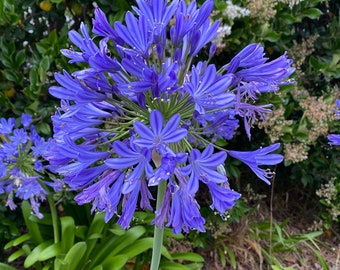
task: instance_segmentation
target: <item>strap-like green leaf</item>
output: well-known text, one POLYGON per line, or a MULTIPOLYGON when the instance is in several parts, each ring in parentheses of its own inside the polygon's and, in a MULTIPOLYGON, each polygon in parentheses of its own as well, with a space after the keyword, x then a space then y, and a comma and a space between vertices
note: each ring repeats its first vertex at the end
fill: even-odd
POLYGON ((166 247, 163 246, 162 249, 162 254, 161 252, 162 256, 163 256, 169 260, 173 259, 172 258, 172 256, 166 248, 166 247))
POLYGON ((75 234, 75 226, 74 219, 70 216, 60 217, 61 225, 61 248, 62 252, 66 254, 71 248, 74 244, 75 234))
POLYGON ((87 250, 84 256, 85 261, 86 260, 92 252, 96 245, 98 240, 102 238, 102 234, 104 227, 105 229, 106 224, 104 221, 104 213, 96 213, 94 217, 89 228, 86 238, 87 250))
POLYGON ((161 262, 160 265, 159 269, 162 270, 190 270, 190 268, 186 266, 179 263, 174 262, 170 262, 168 261, 166 262, 161 262))
POLYGON ((54 270, 66 270, 68 268, 68 264, 64 262, 65 261, 59 258, 56 258, 54 261, 54 270))
POLYGON ((190 252, 181 252, 179 253, 174 253, 172 254, 172 258, 177 260, 181 260, 193 262, 203 262, 204 260, 204 258, 200 255, 196 253, 190 252))
POLYGON ((25 268, 27 268, 31 266, 38 261, 39 261, 39 257, 42 251, 43 251, 49 246, 53 244, 53 241, 51 240, 49 240, 42 243, 35 247, 32 251, 27 257, 25 260, 24 265, 25 268))
POLYGON ((101 233, 103 229, 106 224, 104 221, 104 213, 96 213, 90 226, 88 232, 88 238, 91 237, 92 234, 96 233, 101 233))
POLYGON ((55 243, 45 248, 39 255, 38 260, 40 261, 44 261, 57 256, 61 254, 62 253, 62 249, 61 248, 60 243, 55 243))
POLYGON ((135 257, 140 254, 141 254, 147 250, 152 248, 153 244, 153 238, 151 237, 147 237, 149 238, 145 238, 139 239, 132 244, 134 245, 131 245, 122 250, 120 253, 125 255, 128 259, 131 259, 135 257))
POLYGON ((104 270, 104 269, 102 265, 99 265, 94 268, 92 269, 95 270, 104 270))
POLYGON ((102 264, 103 270, 118 270, 122 269, 124 265, 125 265, 128 260, 127 256, 123 255, 116 255, 118 256, 108 257, 108 260, 104 260, 106 261, 102 264))
POLYGON ((16 251, 11 254, 8 258, 8 262, 11 262, 22 256, 26 254, 24 250, 22 249, 20 249, 16 251))
POLYGON ((4 249, 8 249, 8 248, 16 246, 30 239, 31 237, 31 235, 27 233, 28 234, 24 234, 10 241, 5 245, 4 249))
POLYGON ((21 205, 23 215, 25 222, 33 241, 37 244, 39 244, 43 242, 44 241, 39 228, 38 224, 30 219, 31 213, 31 208, 28 202, 27 201, 23 201, 21 205))
POLYGON ((130 229, 123 235, 119 237, 120 239, 119 244, 112 250, 111 255, 113 255, 118 254, 121 250, 130 245, 134 244, 135 241, 144 234, 146 230, 144 227, 140 226, 137 226, 130 229))
POLYGON ((82 261, 83 263, 87 263, 82 260, 87 248, 87 246, 86 242, 78 242, 72 247, 66 255, 64 259, 64 262, 69 265, 68 270, 77 270, 83 268, 78 264, 82 261))
POLYGON ((91 255, 93 260, 88 269, 92 269, 99 264, 108 257, 112 257, 117 254, 123 249, 128 246, 133 244, 139 237, 145 233, 145 228, 141 226, 137 226, 130 229, 120 236, 116 235, 111 235, 113 236, 103 239, 103 243, 96 247, 96 251, 91 255))

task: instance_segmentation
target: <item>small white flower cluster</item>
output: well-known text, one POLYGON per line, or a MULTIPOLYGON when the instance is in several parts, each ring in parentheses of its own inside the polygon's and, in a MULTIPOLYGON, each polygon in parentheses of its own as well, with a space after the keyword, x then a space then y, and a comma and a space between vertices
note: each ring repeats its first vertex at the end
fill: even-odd
POLYGON ((309 130, 308 138, 308 142, 311 143, 315 142, 320 136, 327 136, 329 127, 328 126, 329 123, 334 120, 334 114, 333 105, 326 102, 323 97, 310 96, 298 102, 302 108, 305 116, 312 125, 309 130))
POLYGON ((309 148, 306 143, 302 142, 298 142, 294 143, 284 143, 284 156, 286 161, 291 161, 289 162, 296 163, 301 162, 307 159, 308 157, 308 152, 309 148))
POLYGON ((318 34, 314 34, 316 35, 312 35, 298 43, 294 40, 293 42, 294 44, 288 51, 288 55, 294 59, 294 64, 293 64, 296 69, 296 73, 299 78, 303 77, 304 75, 303 71, 301 70, 301 66, 305 64, 306 62, 307 57, 313 53, 315 49, 314 45, 319 36, 318 34))
POLYGON ((321 186, 321 188, 316 191, 316 195, 322 199, 324 199, 325 204, 327 204, 329 214, 331 215, 333 221, 337 221, 340 216, 339 204, 337 203, 338 201, 338 192, 337 187, 335 183, 336 178, 331 178, 329 182, 328 183, 321 186))
POLYGON ((226 45, 223 42, 224 37, 230 35, 231 33, 231 26, 227 25, 223 25, 218 28, 218 34, 214 40, 215 43, 217 48, 222 48, 226 45))
POLYGON ((258 123, 259 128, 264 129, 264 130, 269 137, 272 143, 276 142, 280 140, 283 134, 283 129, 285 126, 289 126, 293 124, 293 120, 286 120, 284 115, 285 111, 285 107, 283 106, 279 106, 281 107, 275 109, 272 113, 268 114, 268 117, 266 117, 266 121, 262 121, 258 123))
POLYGON ((233 4, 232 1, 228 0, 226 1, 227 7, 223 12, 223 15, 227 17, 231 20, 233 20, 237 18, 240 18, 245 17, 250 15, 250 10, 247 9, 233 4))
POLYGON ((220 15, 228 19, 229 20, 231 25, 225 24, 221 24, 221 25, 218 30, 218 35, 215 39, 214 41, 216 44, 217 48, 222 48, 226 45, 223 42, 224 37, 230 35, 231 33, 232 26, 234 19, 245 17, 250 15, 250 11, 247 9, 233 4, 231 0, 227 0, 226 3, 227 6, 225 10, 224 9, 220 15))
POLYGON ((277 0, 247 0, 246 3, 247 3, 247 7, 250 11, 250 17, 256 21, 257 23, 261 23, 261 24, 269 22, 272 18, 274 18, 276 14, 276 10, 277 0))
POLYGON ((278 1, 286 4, 290 7, 289 8, 293 9, 292 8, 296 5, 297 5, 305 0, 280 0, 278 1))

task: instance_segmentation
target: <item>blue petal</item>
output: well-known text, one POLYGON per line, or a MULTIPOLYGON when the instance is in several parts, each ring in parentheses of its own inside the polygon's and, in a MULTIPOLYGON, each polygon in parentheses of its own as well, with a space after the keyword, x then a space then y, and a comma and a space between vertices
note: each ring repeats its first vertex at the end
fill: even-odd
POLYGON ((151 138, 151 140, 147 138, 146 139, 142 138, 136 138, 133 142, 137 145, 141 147, 144 147, 149 149, 153 147, 154 145, 153 146, 153 141, 151 138))
POLYGON ((141 122, 137 121, 133 123, 134 127, 135 130, 137 134, 141 137, 149 140, 153 140, 154 136, 153 132, 144 124, 141 122))
POLYGON ((176 130, 171 133, 165 136, 164 134, 163 140, 167 143, 174 143, 178 142, 183 139, 183 138, 187 136, 187 130, 183 128, 176 130))
POLYGON ((264 156, 255 156, 255 159, 258 165, 275 165, 282 162, 283 160, 283 156, 279 154, 268 154, 264 156))
POLYGON ((176 114, 172 116, 168 121, 161 133, 161 135, 165 137, 166 135, 167 137, 168 133, 172 133, 174 130, 178 128, 180 122, 180 118, 181 119, 179 114, 176 114))
POLYGON ((115 141, 113 147, 118 156, 125 157, 134 157, 136 156, 136 152, 135 152, 128 147, 127 145, 120 141, 115 141))
MULTIPOLYGON (((162 130, 164 121, 163 118, 162 114, 157 110, 153 110, 150 115, 150 125, 153 131, 154 135, 160 135, 162 130)), ((162 133, 163 135, 163 132, 162 133)))
POLYGON ((135 158, 135 157, 126 158, 120 157, 122 158, 111 158, 104 161, 105 164, 111 168, 116 169, 123 169, 128 168, 134 165, 140 161, 140 160, 135 158))

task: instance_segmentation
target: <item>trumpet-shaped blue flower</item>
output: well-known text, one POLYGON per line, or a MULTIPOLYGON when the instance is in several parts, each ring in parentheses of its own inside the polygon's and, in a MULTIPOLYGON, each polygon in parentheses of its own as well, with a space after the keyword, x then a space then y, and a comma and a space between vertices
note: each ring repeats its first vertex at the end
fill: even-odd
POLYGON ((116 22, 114 26, 116 32, 122 40, 133 49, 123 49, 124 53, 131 55, 133 57, 138 57, 140 54, 143 58, 148 59, 151 51, 150 47, 153 41, 153 37, 151 33, 151 29, 149 25, 145 16, 140 16, 139 19, 133 16, 131 12, 127 12, 125 18, 126 23, 126 27, 120 22, 116 22))
POLYGON ((224 216, 225 212, 233 207, 235 203, 241 196, 239 193, 229 188, 229 185, 223 184, 218 184, 214 182, 211 181, 206 183, 209 189, 212 199, 212 203, 210 207, 212 210, 216 210, 222 215, 220 216, 224 216))
POLYGON ((217 171, 217 167, 224 164, 224 162, 227 156, 225 152, 213 153, 214 149, 212 145, 208 145, 202 153, 196 149, 191 150, 189 158, 189 162, 190 164, 182 168, 183 175, 190 175, 187 184, 187 192, 194 194, 198 191, 199 185, 199 180, 205 183, 212 182, 219 183, 223 183, 227 181, 227 177, 217 171))
POLYGON ((200 208, 198 203, 194 197, 193 194, 189 193, 185 185, 179 185, 181 186, 169 187, 173 189, 171 192, 172 196, 172 202, 171 207, 169 213, 169 217, 167 225, 172 227, 174 233, 188 232, 191 230, 197 230, 201 232, 205 232, 204 226, 205 220, 201 215, 199 211, 200 208))
MULTIPOLYGON (((153 186, 158 185, 161 181, 170 179, 173 175, 175 170, 176 169, 178 164, 184 164, 187 158, 187 154, 185 153, 177 153, 174 155, 170 153, 167 153, 157 158, 161 158, 161 163, 159 167, 155 172, 153 176, 149 179, 149 186, 153 186)), ((158 154, 154 152, 154 156, 158 154)))
POLYGON ((150 0, 152 1, 137 0, 138 7, 134 7, 135 12, 142 18, 145 16, 148 27, 151 31, 153 38, 153 42, 156 46, 156 50, 159 59, 163 59, 165 46, 166 42, 166 28, 174 14, 178 6, 179 0, 171 1, 169 6, 167 1, 150 0))
POLYGON ((200 77, 202 62, 199 66, 192 69, 191 77, 189 82, 185 84, 185 89, 190 95, 195 105, 195 110, 200 114, 205 114, 209 110, 213 110, 217 108, 224 109, 232 106, 233 101, 235 101, 235 94, 227 90, 231 85, 233 81, 233 76, 228 74, 221 76, 217 76, 216 69, 214 65, 210 65, 205 69, 203 74, 200 77))
POLYGON ((279 142, 275 144, 253 151, 242 151, 244 152, 230 150, 228 151, 229 155, 241 161, 247 165, 258 177, 268 184, 270 184, 269 180, 273 174, 271 171, 259 168, 259 166, 264 165, 275 165, 283 161, 283 157, 279 154, 271 154, 271 152, 276 151, 280 146, 279 142))
POLYGON ((178 142, 184 138, 187 134, 187 130, 183 128, 178 128, 180 123, 180 114, 174 114, 164 126, 164 119, 161 113, 157 110, 153 110, 150 114, 150 125, 151 129, 143 123, 138 121, 134 122, 134 128, 137 133, 140 137, 135 140, 134 139, 134 143, 142 147, 158 151, 162 154, 172 152, 168 145, 178 142))
POLYGON ((138 186, 144 173, 149 177, 153 174, 153 170, 150 164, 151 156, 151 151, 147 148, 142 149, 138 146, 136 144, 134 140, 131 140, 129 146, 119 141, 115 141, 113 147, 118 157, 116 158, 106 159, 105 164, 111 168, 121 170, 128 169, 132 172, 126 173, 126 177, 122 192, 124 194, 130 193, 134 189, 138 186))

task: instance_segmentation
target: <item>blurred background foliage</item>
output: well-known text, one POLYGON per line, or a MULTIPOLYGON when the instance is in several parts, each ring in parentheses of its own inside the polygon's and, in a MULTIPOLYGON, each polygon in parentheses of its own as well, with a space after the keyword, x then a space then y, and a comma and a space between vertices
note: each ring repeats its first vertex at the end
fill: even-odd
MULTIPOLYGON (((274 58, 286 51, 293 60, 296 70, 294 77, 296 83, 291 86, 285 86, 277 93, 269 93, 264 99, 273 105, 273 114, 268 115, 267 121, 253 128, 253 138, 251 142, 241 134, 228 147, 236 145, 254 149, 275 142, 281 142, 285 162, 276 168, 275 186, 271 190, 255 179, 238 163, 230 161, 226 168, 233 186, 244 193, 244 197, 229 214, 227 222, 203 209, 210 226, 207 234, 192 233, 182 238, 182 245, 196 251, 215 251, 220 265, 236 269, 237 265, 244 263, 240 258, 240 245, 235 247, 236 231, 239 242, 252 247, 257 257, 253 264, 266 264, 273 269, 283 269, 284 260, 275 254, 283 252, 298 252, 297 246, 303 244, 315 253, 323 269, 328 269, 318 251, 317 233, 311 235, 308 230, 325 232, 327 236, 338 237, 340 232, 340 167, 339 150, 328 145, 326 134, 339 132, 340 126, 334 117, 335 101, 339 97, 340 77, 340 2, 336 0, 311 0, 307 1, 291 0, 215 0, 215 10, 212 18, 221 20, 221 34, 218 39, 217 57, 213 61, 218 66, 228 61, 243 47, 252 42, 259 42, 265 46, 268 57, 274 58), (291 207, 299 206, 302 213, 308 208, 309 228, 302 228, 305 233, 291 235, 284 230, 288 222, 275 222, 269 214, 265 220, 243 223, 255 212, 259 210, 260 200, 262 209, 268 209, 274 192, 277 201, 289 195, 289 202, 296 200, 291 207), (263 199, 254 195, 264 193, 263 199)), ((78 30, 82 21, 91 26, 94 8, 98 6, 107 14, 110 22, 124 19, 124 14, 135 2, 131 0, 101 0, 95 1, 83 0, 0 0, 0 117, 19 117, 23 111, 32 114, 39 133, 47 137, 51 136, 50 117, 58 104, 48 93, 48 88, 54 83, 54 73, 65 69, 70 72, 79 68, 81 64, 68 64, 66 58, 61 55, 60 49, 71 47, 67 35, 70 29, 78 30)), ((11 212, 0 205, 0 251, 7 244, 5 252, 0 252, 0 261, 7 262, 10 255, 12 262, 20 260, 21 256, 32 254, 33 249, 45 242, 51 244, 52 235, 46 235, 39 241, 32 241, 32 231, 27 230, 28 222, 39 230, 53 225, 47 219, 44 224, 22 214, 20 210, 11 212), (13 240, 28 234, 27 238, 22 238, 13 244, 13 240), (13 250, 19 252, 13 257, 13 250)), ((70 246, 83 242, 74 249, 81 248, 89 257, 89 239, 85 237, 94 219, 88 216, 83 222, 75 213, 79 213, 77 206, 65 199, 59 204, 58 213, 73 220, 69 226, 74 233, 70 246)), ((164 251, 163 269, 181 269, 176 259, 192 262, 185 269, 196 269, 202 266, 202 258, 185 252, 174 257, 164 251)), ((107 231, 103 231, 100 237, 113 241, 121 234, 108 225, 107 231)), ((53 268, 53 261, 40 260, 32 255, 36 269, 44 269, 43 264, 53 268)), ((65 262, 66 255, 59 250, 55 251, 48 259, 58 259, 57 265, 65 262)), ((145 230, 133 239, 147 242, 151 231, 145 230)), ((148 257, 142 248, 140 254, 131 254, 139 258, 140 268, 148 257)), ((294 219, 290 208, 282 218, 294 219)), ((145 226, 145 220, 136 218, 136 225, 145 226)), ((120 257, 121 262, 131 261, 131 257, 120 257)), ((176 250, 178 246, 171 242, 166 244, 176 250)), ((101 248, 92 243, 91 251, 101 248)), ((97 240, 98 235, 87 235, 97 240)))

